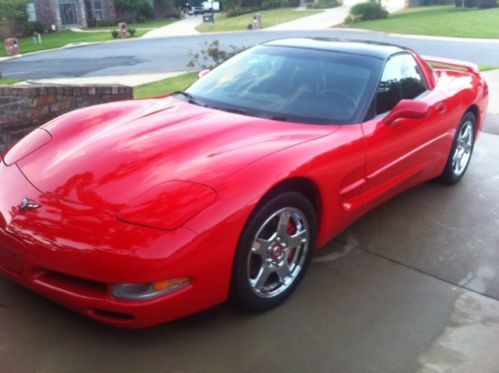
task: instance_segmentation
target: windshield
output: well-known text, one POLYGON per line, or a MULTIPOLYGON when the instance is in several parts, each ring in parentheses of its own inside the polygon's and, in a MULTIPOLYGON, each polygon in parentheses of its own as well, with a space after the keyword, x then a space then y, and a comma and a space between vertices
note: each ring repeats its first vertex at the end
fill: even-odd
POLYGON ((361 121, 371 100, 382 61, 375 58, 330 51, 276 46, 257 46, 236 56, 215 69, 203 78, 193 84, 186 92, 197 101, 214 108, 265 118, 315 124, 347 124, 361 121))

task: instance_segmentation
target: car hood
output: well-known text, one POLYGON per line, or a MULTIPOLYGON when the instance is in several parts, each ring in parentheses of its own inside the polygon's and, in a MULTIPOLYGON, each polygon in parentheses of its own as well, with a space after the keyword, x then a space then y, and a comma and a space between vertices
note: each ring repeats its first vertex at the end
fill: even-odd
POLYGON ((16 163, 29 180, 41 191, 68 200, 88 205, 117 211, 134 198, 160 184, 170 180, 183 180, 206 184, 215 189, 232 174, 250 163, 282 149, 332 133, 331 127, 295 124, 250 117, 201 107, 171 97, 161 99, 123 102, 101 105, 72 112, 56 119, 43 127, 52 137, 50 142, 16 163))

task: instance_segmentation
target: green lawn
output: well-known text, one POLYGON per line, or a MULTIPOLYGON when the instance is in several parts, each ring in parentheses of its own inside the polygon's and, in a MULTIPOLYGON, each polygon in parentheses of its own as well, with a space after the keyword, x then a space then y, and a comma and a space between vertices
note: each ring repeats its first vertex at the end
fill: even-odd
MULTIPOLYGON (((110 32, 94 33, 88 33, 74 32, 66 29, 65 31, 57 32, 45 35, 42 35, 42 44, 34 44, 31 37, 23 38, 20 39, 21 54, 37 51, 62 47, 70 43, 93 42, 97 42, 111 40, 112 36, 110 32)), ((5 56, 6 54, 4 48, 0 48, 0 57, 5 56)))
POLYGON ((3 85, 11 85, 17 83, 21 81, 20 79, 0 79, 0 86, 3 85))
MULTIPOLYGON (((138 23, 128 24, 128 28, 133 28, 138 30, 143 29, 151 30, 157 28, 162 27, 175 22, 179 19, 170 18, 168 19, 151 20, 142 23, 138 23)), ((114 26, 110 26, 94 27, 83 29, 89 31, 110 31, 114 29, 117 29, 118 23, 114 26)))
MULTIPOLYGON (((153 20, 142 23, 138 23, 128 24, 128 29, 136 29, 135 37, 140 37, 148 32, 153 30, 170 24, 178 21, 178 19, 171 18, 167 19, 153 20)), ((95 27, 84 29, 84 30, 89 32, 87 33, 98 31, 107 32, 111 33, 111 31, 117 29, 117 23, 116 26, 111 26, 95 27)))
POLYGON ((491 65, 479 65, 479 67, 480 71, 484 72, 487 71, 499 69, 499 66, 491 65))
MULTIPOLYGON (((103 27, 101 28, 92 28, 87 30, 99 31, 101 32, 75 32, 70 30, 66 30, 49 34, 42 35, 42 44, 34 44, 32 38, 32 37, 21 38, 20 40, 21 54, 38 51, 62 47, 70 43, 99 42, 110 40, 112 40, 111 30, 115 27, 103 27)), ((138 24, 132 24, 128 26, 131 28, 136 28, 136 32, 135 37, 139 37, 154 29, 178 21, 175 19, 164 19, 162 20, 156 20, 138 24)), ((0 57, 6 56, 4 48, 0 48, 0 57)))
MULTIPOLYGON (((252 21, 254 13, 249 13, 240 16, 232 17, 227 17, 223 14, 216 18, 214 24, 208 23, 204 23, 196 27, 197 30, 201 32, 211 32, 230 31, 247 30, 247 27, 252 21)), ((321 11, 297 11, 292 8, 282 8, 270 10, 259 11, 262 17, 262 24, 263 28, 269 27, 300 18, 311 15, 316 14, 321 11)))
POLYGON ((162 96, 169 93, 180 90, 184 90, 196 80, 197 80, 198 72, 191 72, 185 74, 155 82, 135 87, 134 92, 134 98, 138 99, 162 96))
POLYGON ((352 27, 385 32, 456 37, 479 38, 499 38, 499 8, 487 9, 462 9, 451 6, 443 7, 419 7, 401 11, 389 16, 389 18, 382 20, 370 21, 355 23, 351 25, 352 27))

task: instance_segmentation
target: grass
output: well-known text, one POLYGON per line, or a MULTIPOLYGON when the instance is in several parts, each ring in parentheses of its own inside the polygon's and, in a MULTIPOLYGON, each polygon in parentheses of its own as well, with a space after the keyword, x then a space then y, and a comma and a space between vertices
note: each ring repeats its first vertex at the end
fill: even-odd
POLYGON ((139 99, 163 96, 169 93, 180 90, 184 90, 196 80, 197 80, 198 72, 192 72, 184 74, 178 76, 169 78, 159 81, 142 85, 135 87, 134 92, 134 98, 139 99))
MULTIPOLYGON (((164 19, 147 21, 143 23, 134 23, 126 25, 130 29, 136 29, 135 37, 140 37, 148 32, 153 30, 173 23, 178 21, 178 19, 170 18, 168 19, 164 19)), ((98 31, 107 32, 110 34, 112 30, 117 29, 117 23, 116 26, 111 26, 95 27, 84 29, 88 33, 86 34, 94 33, 98 31)))
MULTIPOLYGON (((152 20, 141 23, 137 23, 127 24, 128 28, 133 28, 138 30, 143 29, 151 30, 168 25, 177 21, 179 19, 169 18, 167 19, 152 20)), ((114 26, 110 26, 94 27, 83 29, 84 30, 93 32, 96 31, 109 31, 117 29, 118 23, 114 26)))
POLYGON ((479 65, 479 67, 480 71, 484 72, 487 71, 499 69, 499 66, 491 65, 479 65))
POLYGON ((499 38, 499 8, 485 9, 463 9, 452 6, 447 6, 443 7, 427 7, 413 8, 401 11, 389 16, 389 18, 382 20, 369 21, 352 24, 352 27, 385 32, 425 35, 473 38, 499 38))
MULTIPOLYGON (((114 27, 104 27, 102 28, 93 28, 87 30, 94 30, 91 32, 77 32, 68 30, 42 35, 42 44, 34 44, 31 36, 19 39, 21 51, 22 54, 50 49, 59 48, 71 43, 98 42, 112 40, 111 30, 116 28, 114 27), (94 31, 101 31, 99 32, 92 32, 94 31)), ((164 19, 162 20, 156 20, 139 24, 132 24, 128 27, 137 29, 135 36, 137 38, 154 29, 178 21, 175 19, 164 19)), ((6 56, 5 48, 0 48, 0 57, 6 56)))
MULTIPOLYGON (((196 27, 196 30, 203 32, 211 32, 232 31, 247 30, 247 27, 252 21, 254 13, 250 13, 234 17, 228 17, 224 14, 223 14, 216 18, 214 24, 204 23, 196 27)), ((282 8, 270 10, 259 11, 262 17, 262 27, 265 28, 311 15, 319 13, 321 11, 297 11, 292 8, 282 8)))
POLYGON ((5 85, 11 85, 19 82, 23 80, 17 79, 0 79, 0 86, 5 85))
MULTIPOLYGON (((88 33, 74 32, 66 29, 65 31, 57 32, 45 35, 42 36, 42 44, 34 44, 31 37, 28 37, 19 39, 21 51, 22 54, 38 51, 62 47, 70 43, 93 42, 97 42, 111 40, 112 36, 110 32, 94 33, 88 33)), ((0 50, 0 57, 6 55, 5 51, 2 47, 0 50)))

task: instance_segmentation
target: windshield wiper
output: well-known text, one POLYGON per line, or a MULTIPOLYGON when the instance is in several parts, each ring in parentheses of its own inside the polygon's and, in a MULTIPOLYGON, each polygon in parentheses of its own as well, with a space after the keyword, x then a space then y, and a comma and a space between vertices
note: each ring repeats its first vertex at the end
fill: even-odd
POLYGON ((272 117, 268 117, 268 119, 278 121, 280 121, 287 122, 291 120, 287 117, 283 116, 270 116, 272 117))
POLYGON ((188 93, 183 91, 176 91, 171 94, 173 95, 181 95, 187 98, 188 102, 193 104, 205 107, 208 105, 205 103, 195 98, 195 97, 188 93))
POLYGON ((246 115, 250 115, 248 111, 243 109, 237 108, 227 108, 217 107, 217 109, 228 112, 237 114, 246 115))

